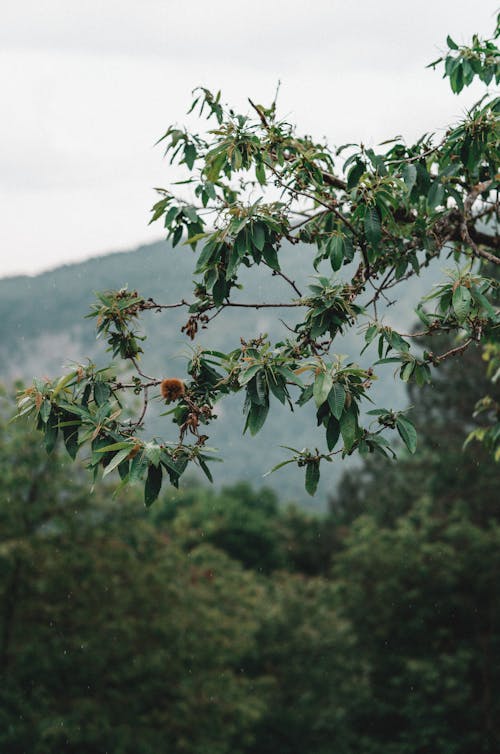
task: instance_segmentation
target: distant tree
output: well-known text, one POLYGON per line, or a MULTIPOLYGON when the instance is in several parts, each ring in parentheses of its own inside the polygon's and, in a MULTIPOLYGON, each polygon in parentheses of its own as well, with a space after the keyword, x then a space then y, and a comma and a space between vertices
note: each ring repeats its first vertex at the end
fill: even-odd
POLYGON ((169 500, 167 505, 158 508, 155 515, 156 524, 166 527, 187 550, 198 547, 201 541, 214 546, 242 564, 246 568, 254 569, 262 573, 268 573, 286 565, 287 559, 282 540, 281 524, 282 518, 275 493, 268 489, 256 491, 247 483, 240 483, 214 491, 198 485, 169 500))
MULTIPOLYGON (((408 384, 409 403, 412 407, 410 414, 421 440, 416 453, 395 463, 389 459, 366 458, 362 466, 345 472, 330 503, 331 523, 333 527, 349 525, 361 513, 370 513, 382 525, 394 525, 398 518, 407 513, 418 500, 425 496, 432 498, 434 513, 445 516, 458 505, 475 524, 483 525, 492 520, 498 520, 498 498, 499 468, 485 446, 474 439, 488 428, 488 419, 481 410, 473 415, 475 405, 488 390, 492 404, 500 404, 500 385, 489 381, 484 369, 484 362, 478 349, 470 349, 461 357, 459 370, 452 359, 443 364, 432 382, 420 389, 413 383, 408 384), (464 440, 468 435, 469 439, 464 450, 464 440)), ((449 347, 449 337, 441 336, 442 348, 449 347)))
POLYGON ((92 497, 82 479, 68 483, 68 468, 49 461, 36 439, 25 432, 8 432, 0 425, 0 671, 0 751, 12 754, 51 754, 62 751, 72 754, 92 754, 107 751, 114 754, 152 754, 162 750, 190 754, 243 754, 253 739, 252 727, 264 710, 266 679, 248 679, 243 671, 245 658, 256 651, 255 641, 264 592, 252 571, 243 571, 241 565, 210 545, 199 545, 187 554, 180 544, 146 517, 134 498, 112 502, 109 489, 97 488, 92 497))
POLYGON ((500 563, 500 528, 497 520, 480 527, 457 504, 444 516, 436 515, 433 500, 423 498, 391 527, 381 526, 375 517, 368 514, 357 518, 350 529, 343 551, 334 564, 333 575, 338 587, 337 600, 338 618, 348 621, 352 629, 352 656, 358 656, 364 667, 364 679, 368 692, 363 700, 353 694, 348 705, 350 725, 358 736, 354 752, 361 754, 422 754, 429 751, 441 751, 453 754, 486 754, 497 751, 500 745, 500 603, 497 586, 500 563))
MULTIPOLYGON (((231 392, 244 393, 244 429, 254 436, 265 423, 271 399, 292 407, 315 401, 318 424, 324 428, 326 448, 290 448, 292 456, 277 466, 293 463, 304 468, 306 491, 315 494, 322 462, 353 454, 393 454, 387 435, 396 430, 410 454, 416 450, 417 432, 406 414, 386 407, 374 408, 367 423, 360 418, 379 364, 393 363, 401 379, 421 387, 431 381, 431 370, 481 344, 487 350, 493 379, 499 374, 498 315, 495 302, 497 284, 484 265, 499 266, 500 239, 497 232, 500 100, 487 93, 438 140, 426 133, 410 146, 399 137, 383 142, 379 151, 352 143, 335 148, 296 133, 294 126, 278 117, 276 99, 268 108, 250 101, 250 116, 222 106, 221 95, 199 88, 190 112, 199 108, 214 124, 204 135, 171 126, 160 139, 171 159, 185 166, 192 199, 185 200, 162 188, 151 221, 162 221, 174 246, 182 242, 194 251, 203 246, 196 259, 194 291, 178 302, 156 301, 130 289, 101 292, 91 314, 113 355, 129 365, 133 376, 84 364, 54 382, 38 380, 19 397, 19 415, 32 414, 50 452, 60 432, 71 457, 85 443, 91 446, 90 466, 95 476, 117 469, 123 481, 144 480, 146 505, 155 501, 165 476, 175 487, 190 462, 198 465, 211 480, 212 451, 207 447, 208 428, 216 414, 214 405, 231 392), (234 307, 275 309, 277 316, 290 315, 282 340, 274 344, 259 331, 249 340, 236 339, 228 352, 194 349, 185 376, 166 374, 149 377, 140 365, 143 338, 137 325, 140 314, 186 308, 189 316, 182 330, 190 340, 216 316, 234 307), (416 308, 422 324, 420 332, 404 333, 383 323, 380 307, 390 299, 405 301, 405 284, 437 258, 452 258, 447 276, 416 308), (241 269, 258 267, 270 273, 291 295, 278 300, 248 301, 239 294, 241 269), (152 389, 171 407, 169 412, 179 431, 177 439, 144 441, 140 438, 152 389), (366 368, 333 354, 337 337, 353 326, 364 328, 365 350, 377 345, 377 353, 366 368), (302 243, 317 277, 307 291, 287 274, 283 242, 302 243), (410 344, 444 332, 453 338, 445 351, 410 344), (131 393, 142 397, 142 407, 135 417, 123 396, 131 393)), ((444 74, 456 94, 477 79, 485 85, 500 81, 499 26, 491 40, 473 37, 470 46, 459 46, 448 36, 448 50, 430 66, 444 65, 444 74)), ((492 420, 479 436, 498 457, 500 439, 499 406, 487 396, 481 404, 492 420)))

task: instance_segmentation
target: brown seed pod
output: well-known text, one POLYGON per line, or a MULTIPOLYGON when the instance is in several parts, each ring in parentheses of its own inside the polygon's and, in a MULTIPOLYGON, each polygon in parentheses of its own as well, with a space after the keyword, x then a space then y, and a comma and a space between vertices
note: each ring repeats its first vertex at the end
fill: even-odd
POLYGON ((169 402, 179 400, 185 393, 185 386, 182 380, 175 378, 167 378, 162 381, 160 387, 161 393, 165 401, 169 402))

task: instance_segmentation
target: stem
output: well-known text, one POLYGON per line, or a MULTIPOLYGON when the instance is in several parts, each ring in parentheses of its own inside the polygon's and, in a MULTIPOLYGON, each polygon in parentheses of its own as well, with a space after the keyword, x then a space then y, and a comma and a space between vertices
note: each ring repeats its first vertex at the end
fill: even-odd
POLYGON ((439 356, 432 356, 431 361, 434 363, 440 363, 446 359, 454 356, 462 354, 470 345, 473 341, 473 338, 468 338, 463 344, 452 349, 444 353, 439 356))

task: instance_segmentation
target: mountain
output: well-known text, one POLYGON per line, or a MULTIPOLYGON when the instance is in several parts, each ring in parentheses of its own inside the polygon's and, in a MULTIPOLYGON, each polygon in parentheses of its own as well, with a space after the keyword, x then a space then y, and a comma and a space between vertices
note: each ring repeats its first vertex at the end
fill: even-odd
MULTIPOLYGON (((2 326, 0 345, 0 379, 7 384, 18 379, 29 383, 34 376, 57 376, 74 362, 84 362, 88 358, 100 365, 110 362, 103 343, 95 338, 94 321, 84 319, 94 299, 95 291, 128 287, 161 303, 171 303, 189 295, 194 267, 193 253, 186 247, 173 248, 162 242, 98 257, 77 264, 65 265, 33 277, 19 276, 0 279, 0 319, 2 326)), ((242 396, 233 396, 224 402, 211 432, 210 444, 219 448, 225 462, 214 467, 216 485, 246 478, 257 485, 264 483, 278 490, 285 499, 304 502, 303 471, 290 467, 263 480, 262 475, 287 455, 280 445, 323 447, 323 431, 317 428, 309 406, 292 414, 280 405, 274 405, 264 428, 256 437, 243 436, 242 396)), ((143 363, 144 372, 161 376, 184 376, 186 359, 196 345, 226 350, 237 347, 241 336, 247 339, 267 332, 274 341, 284 336, 286 330, 275 310, 230 309, 221 313, 193 344, 180 331, 186 319, 185 308, 161 314, 148 312, 142 319, 147 338, 143 363)), ((289 297, 289 285, 266 269, 253 269, 242 277, 243 289, 238 295, 242 301, 286 301, 289 297)), ((310 252, 303 246, 284 245, 280 252, 283 270, 305 291, 311 275, 310 252)), ((397 316, 398 327, 411 326, 413 307, 421 291, 429 289, 436 272, 427 269, 424 281, 416 278, 405 290, 404 302, 392 316, 397 316)), ((389 407, 402 407, 405 403, 404 389, 386 368, 384 380, 374 384, 372 396, 389 407)), ((337 461, 324 467, 317 497, 307 506, 320 507, 334 487, 347 461, 337 461)), ((146 432, 173 439, 176 433, 168 418, 158 418, 160 406, 157 401, 148 417, 146 432)), ((340 340, 336 352, 359 358, 360 335, 354 331, 340 340)), ((393 310, 389 309, 386 316, 388 323, 393 310)))

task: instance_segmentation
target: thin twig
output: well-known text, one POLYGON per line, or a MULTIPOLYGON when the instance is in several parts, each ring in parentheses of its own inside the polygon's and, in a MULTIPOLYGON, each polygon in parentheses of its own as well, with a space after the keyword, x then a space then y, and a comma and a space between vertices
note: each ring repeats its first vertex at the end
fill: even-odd
POLYGON ((473 338, 469 338, 462 344, 438 356, 430 355, 431 362, 435 364, 440 363, 446 359, 463 353, 469 346, 473 342, 474 342, 473 338))

